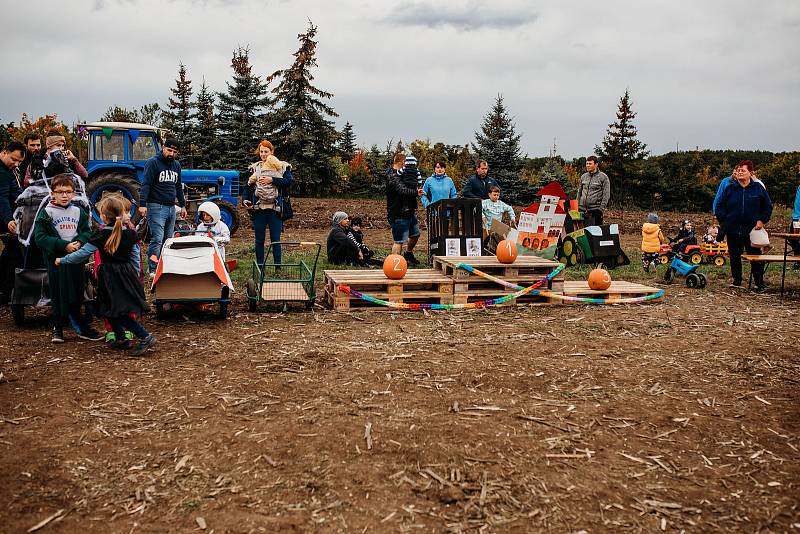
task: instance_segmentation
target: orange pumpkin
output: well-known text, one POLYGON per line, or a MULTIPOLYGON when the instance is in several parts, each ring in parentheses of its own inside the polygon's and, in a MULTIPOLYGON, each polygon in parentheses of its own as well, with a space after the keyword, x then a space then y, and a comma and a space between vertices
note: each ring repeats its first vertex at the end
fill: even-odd
POLYGON ((509 264, 513 263, 517 259, 518 253, 516 244, 510 240, 503 240, 497 245, 496 252, 496 257, 500 263, 509 264))
POLYGON ((607 270, 600 268, 595 268, 589 273, 588 280, 589 288, 593 290, 607 290, 611 285, 611 276, 607 270))
POLYGON ((403 278, 407 271, 407 262, 403 256, 396 254, 390 254, 384 261, 383 266, 383 270, 386 277, 390 279, 398 280, 403 278))

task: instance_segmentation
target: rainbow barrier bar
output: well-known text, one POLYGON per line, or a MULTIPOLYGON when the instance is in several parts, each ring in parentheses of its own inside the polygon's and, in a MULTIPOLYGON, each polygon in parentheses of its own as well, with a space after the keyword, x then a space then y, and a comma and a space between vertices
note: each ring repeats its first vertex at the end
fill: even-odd
POLYGON ((566 267, 560 263, 553 271, 530 286, 524 287, 490 275, 464 263, 458 263, 456 267, 517 291, 511 294, 498 298, 484 300, 472 303, 457 304, 407 303, 390 302, 363 294, 343 284, 338 287, 340 291, 372 303, 394 308, 412 310, 425 310, 480 309, 501 304, 517 298, 526 294, 539 295, 564 301, 592 304, 626 304, 643 302, 656 299, 664 296, 665 292, 661 290, 653 294, 640 297, 606 299, 602 298, 580 297, 569 296, 535 289, 553 278, 566 267))

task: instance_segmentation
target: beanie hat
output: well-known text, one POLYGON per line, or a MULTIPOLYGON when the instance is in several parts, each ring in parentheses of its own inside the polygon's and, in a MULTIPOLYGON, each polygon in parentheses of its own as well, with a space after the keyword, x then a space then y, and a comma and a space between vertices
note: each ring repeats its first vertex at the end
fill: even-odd
POLYGON ((408 167, 411 166, 416 167, 417 165, 417 160, 414 156, 414 155, 410 153, 405 157, 404 166, 404 167, 408 167))
POLYGON ((169 148, 171 148, 177 150, 180 148, 180 144, 178 139, 175 137, 167 137, 164 141, 163 146, 169 148))
POLYGON ((650 223, 654 224, 658 224, 659 220, 658 214, 654 213, 649 213, 647 216, 647 222, 650 223))
POLYGON ((333 220, 333 224, 337 225, 343 220, 348 218, 348 214, 342 211, 338 211, 334 213, 332 220, 333 220))
POLYGON ((46 148, 48 149, 60 142, 66 142, 65 137, 62 135, 55 134, 57 135, 48 135, 46 138, 46 148))

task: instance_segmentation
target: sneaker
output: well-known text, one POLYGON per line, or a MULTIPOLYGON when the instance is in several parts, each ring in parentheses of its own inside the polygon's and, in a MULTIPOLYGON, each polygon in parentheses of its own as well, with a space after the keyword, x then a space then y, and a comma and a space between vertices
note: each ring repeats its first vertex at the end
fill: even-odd
POLYGON ((51 342, 54 343, 64 343, 63 329, 59 326, 53 327, 51 342))
POLYGON ((134 335, 131 331, 127 330, 129 331, 125 331, 125 339, 128 340, 133 341, 135 336, 134 335))
POLYGON ((105 342, 110 344, 116 341, 116 337, 114 332, 113 331, 111 332, 107 332, 105 335, 105 342))
POLYGON ((406 260, 409 265, 419 265, 420 263, 416 258, 412 252, 407 251, 403 253, 403 256, 406 260))
POLYGON ((122 340, 116 341, 116 340, 109 344, 112 349, 119 350, 128 350, 133 346, 133 342, 130 340, 122 340))
POLYGON ((78 337, 85 340, 95 341, 99 341, 105 339, 105 335, 99 332, 91 326, 89 326, 81 330, 78 330, 77 333, 78 337))
POLYGON ((741 281, 734 281, 727 287, 731 288, 738 289, 743 289, 744 287, 741 281))
POLYGON ((136 346, 129 354, 132 356, 139 356, 143 354, 146 350, 156 342, 156 338, 151 334, 146 338, 142 339, 138 342, 136 346))

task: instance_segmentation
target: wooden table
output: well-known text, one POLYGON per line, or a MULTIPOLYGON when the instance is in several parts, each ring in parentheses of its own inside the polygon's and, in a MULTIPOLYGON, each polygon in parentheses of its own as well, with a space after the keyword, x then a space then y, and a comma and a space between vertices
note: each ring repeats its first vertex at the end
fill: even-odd
POLYGON ((789 241, 800 241, 800 233, 773 233, 772 236, 784 239, 784 246, 782 267, 781 290, 781 298, 783 298, 785 281, 785 274, 787 262, 788 252, 788 247, 789 241))

